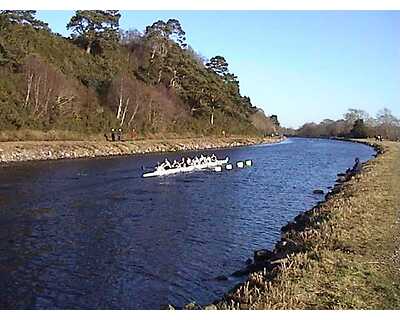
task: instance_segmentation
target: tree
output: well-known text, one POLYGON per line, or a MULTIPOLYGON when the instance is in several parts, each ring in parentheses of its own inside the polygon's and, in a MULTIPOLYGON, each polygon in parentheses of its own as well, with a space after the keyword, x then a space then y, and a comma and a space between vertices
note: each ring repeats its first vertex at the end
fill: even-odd
POLYGON ((214 72, 218 75, 222 77, 223 77, 227 74, 228 70, 228 64, 223 56, 216 56, 212 58, 211 58, 209 62, 207 64, 206 62, 206 67, 210 70, 214 72))
POLYGON ((142 34, 141 32, 136 29, 130 29, 128 30, 121 30, 120 33, 120 42, 123 46, 130 47, 134 44, 138 44, 141 40, 143 35, 142 34))
POLYGON ((23 84, 24 94, 23 109, 31 114, 33 121, 39 121, 47 126, 51 126, 65 113, 72 113, 73 106, 76 99, 78 91, 73 83, 67 80, 65 76, 58 70, 40 59, 37 56, 31 55, 26 58, 22 68, 25 80, 23 84))
POLYGON ((348 124, 352 125, 356 122, 354 121, 361 119, 365 121, 365 122, 369 120, 370 118, 369 114, 365 111, 361 109, 349 108, 347 113, 344 114, 344 120, 349 123, 348 124))
POLYGON ((184 42, 186 41, 185 33, 180 23, 177 19, 169 19, 166 24, 167 28, 167 32, 168 38, 179 44, 182 48, 186 48, 187 46, 188 45, 184 42))
POLYGON ((146 71, 146 76, 151 83, 158 84, 162 81, 164 71, 169 71, 170 76, 167 83, 176 85, 177 67, 183 55, 180 49, 186 48, 185 38, 185 34, 179 21, 175 19, 170 19, 166 22, 161 20, 157 21, 150 26, 147 26, 145 32, 144 37, 151 52, 148 60, 149 64, 146 71))
POLYGON ((279 123, 277 115, 272 115, 271 114, 270 119, 277 129, 278 128, 280 127, 280 121, 279 123))
POLYGON ((223 93, 219 90, 217 88, 214 83, 205 83, 203 88, 201 90, 200 106, 203 108, 209 109, 210 111, 210 125, 214 127, 215 110, 218 109, 222 108, 224 104, 223 93))
POLYGON ((87 53, 91 53, 93 46, 102 42, 113 43, 117 42, 119 37, 119 20, 121 16, 118 10, 77 10, 75 14, 67 25, 68 30, 73 29, 73 37, 81 41, 82 41, 87 53))
POLYGON ((275 132, 276 130, 275 126, 271 120, 271 119, 267 117, 262 109, 257 108, 257 111, 250 116, 250 120, 254 127, 265 135, 266 134, 271 134, 275 132))
POLYGON ((35 10, 0 10, 0 14, 3 18, 3 24, 7 22, 14 24, 26 24, 30 25, 35 29, 39 29, 50 30, 47 23, 41 21, 35 18, 36 12, 35 10))
POLYGON ((320 129, 318 125, 316 123, 312 122, 310 123, 306 123, 300 127, 297 131, 297 135, 305 137, 317 137, 321 136, 320 129))
POLYGON ((239 82, 237 78, 237 76, 232 73, 226 73, 224 76, 224 81, 227 87, 228 92, 232 95, 239 95, 240 91, 239 86, 239 82))
POLYGON ((377 126, 376 129, 378 133, 388 139, 394 139, 398 138, 399 127, 400 125, 400 120, 395 117, 392 113, 390 109, 386 108, 384 108, 378 112, 376 118, 377 122, 377 126))
POLYGON ((159 20, 157 21, 150 26, 146 26, 145 34, 147 38, 151 39, 151 38, 159 40, 161 38, 165 40, 171 40, 178 44, 184 49, 187 45, 185 42, 186 38, 185 37, 185 33, 179 21, 175 19, 170 19, 166 22, 159 20))
POLYGON ((365 124, 363 119, 357 119, 354 123, 354 125, 350 132, 351 137, 356 138, 366 138, 368 135, 368 130, 365 124))
POLYGON ((376 118, 377 118, 377 122, 378 124, 382 124, 390 126, 395 126, 399 125, 399 119, 396 118, 392 113, 390 109, 386 108, 383 109, 378 111, 376 118))

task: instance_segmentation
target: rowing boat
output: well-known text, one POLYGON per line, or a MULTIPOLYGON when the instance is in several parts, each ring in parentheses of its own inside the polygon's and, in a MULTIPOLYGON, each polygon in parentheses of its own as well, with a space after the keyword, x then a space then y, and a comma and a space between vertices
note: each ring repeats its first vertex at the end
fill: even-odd
POLYGON ((227 156, 225 159, 218 160, 218 159, 214 161, 208 161, 203 163, 181 167, 166 169, 162 166, 158 166, 155 171, 151 172, 144 173, 142 177, 150 177, 163 176, 172 174, 189 172, 207 169, 210 168, 223 165, 227 163, 228 163, 229 159, 227 156))

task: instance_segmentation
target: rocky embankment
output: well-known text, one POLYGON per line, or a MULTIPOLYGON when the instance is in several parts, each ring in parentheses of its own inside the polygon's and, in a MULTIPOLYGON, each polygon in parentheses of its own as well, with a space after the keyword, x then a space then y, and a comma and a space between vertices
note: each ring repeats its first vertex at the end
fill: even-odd
POLYGON ((199 150, 236 147, 264 143, 275 143, 280 141, 285 138, 240 137, 219 138, 211 137, 203 138, 178 139, 168 140, 148 140, 126 141, 115 142, 85 141, 38 141, 20 142, 0 142, 0 163, 9 163, 34 160, 47 160, 100 157, 109 156, 138 154, 176 151, 187 150, 199 150))

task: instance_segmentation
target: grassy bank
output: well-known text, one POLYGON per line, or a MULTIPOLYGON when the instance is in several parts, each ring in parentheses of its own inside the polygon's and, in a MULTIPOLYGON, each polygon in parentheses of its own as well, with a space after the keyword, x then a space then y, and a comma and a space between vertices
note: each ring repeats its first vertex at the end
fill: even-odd
POLYGON ((282 138, 274 137, 253 137, 235 136, 222 138, 218 137, 159 139, 151 139, 111 142, 94 140, 90 141, 34 141, 0 142, 0 163, 8 163, 35 160, 50 160, 80 158, 89 158, 105 156, 126 155, 145 153, 178 151, 191 150, 200 150, 224 148, 243 146, 264 143, 274 143, 279 142, 282 138))
POLYGON ((248 281, 236 288, 215 306, 220 309, 400 309, 399 248, 399 236, 400 222, 399 218, 400 162, 400 143, 392 142, 385 142, 380 146, 384 152, 374 159, 363 165, 363 171, 339 186, 327 197, 327 201, 322 203, 308 212, 298 216, 295 221, 284 228, 285 232, 274 250, 274 257, 267 260, 261 271, 250 274, 248 281))

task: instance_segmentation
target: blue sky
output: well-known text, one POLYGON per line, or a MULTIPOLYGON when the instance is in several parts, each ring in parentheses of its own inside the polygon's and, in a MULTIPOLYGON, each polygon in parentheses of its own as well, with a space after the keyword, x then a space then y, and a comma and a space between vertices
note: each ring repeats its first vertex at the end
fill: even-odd
MULTIPOLYGON (((394 11, 142 11, 123 11, 120 23, 122 29, 137 29, 142 32, 145 27, 160 19, 178 18, 187 34, 187 42, 198 52, 208 58, 217 55, 222 55, 227 59, 230 71, 236 74, 239 78, 242 94, 249 96, 254 104, 264 109, 267 114, 277 114, 282 124, 289 127, 297 127, 306 122, 318 122, 326 118, 335 119, 341 118, 348 108, 362 108, 374 116, 379 109, 387 106, 398 118, 400 114, 400 11, 394 11)), ((48 22, 53 31, 68 35, 65 27, 74 11, 38 11, 37 17, 48 22)))

